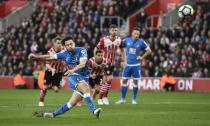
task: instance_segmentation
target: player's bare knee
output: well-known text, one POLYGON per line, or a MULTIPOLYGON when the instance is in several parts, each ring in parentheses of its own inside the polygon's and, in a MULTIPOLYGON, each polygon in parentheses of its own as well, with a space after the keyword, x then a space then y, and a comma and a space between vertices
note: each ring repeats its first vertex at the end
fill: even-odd
POLYGON ((83 83, 78 83, 77 88, 83 93, 89 93, 90 91, 90 89, 88 85, 83 83))
POLYGON ((123 79, 123 84, 127 84, 128 80, 129 79, 123 79))
POLYGON ((138 80, 133 80, 133 84, 137 86, 138 84, 138 80))
POLYGON ((113 78, 108 78, 107 81, 107 83, 111 83, 113 78))
POLYGON ((59 92, 59 88, 57 86, 53 86, 53 89, 56 93, 59 92))
POLYGON ((73 106, 75 106, 79 100, 80 101, 82 99, 82 95, 81 97, 78 93, 74 92, 72 96, 68 102, 69 103, 73 106))
POLYGON ((98 94, 100 93, 100 89, 95 89, 95 93, 98 94))
POLYGON ((53 90, 57 93, 60 91, 57 89, 53 90))

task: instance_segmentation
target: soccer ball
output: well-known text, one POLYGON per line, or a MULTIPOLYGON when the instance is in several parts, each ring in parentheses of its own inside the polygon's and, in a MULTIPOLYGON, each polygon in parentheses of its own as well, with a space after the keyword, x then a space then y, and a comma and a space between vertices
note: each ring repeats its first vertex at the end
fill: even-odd
POLYGON ((193 16, 194 10, 192 7, 193 6, 187 5, 183 5, 179 8, 178 13, 178 14, 180 18, 188 17, 191 16, 189 17, 193 16))

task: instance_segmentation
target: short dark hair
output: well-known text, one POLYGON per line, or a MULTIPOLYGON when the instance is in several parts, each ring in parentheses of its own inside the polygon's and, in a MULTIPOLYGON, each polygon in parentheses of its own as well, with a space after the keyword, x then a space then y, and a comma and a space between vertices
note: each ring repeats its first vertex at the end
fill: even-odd
POLYGON ((135 30, 140 32, 142 30, 138 27, 134 27, 133 30, 134 31, 135 30))
POLYGON ((110 24, 109 27, 109 29, 113 28, 117 28, 117 25, 113 24, 110 24))
POLYGON ((99 49, 97 49, 95 53, 95 54, 102 53, 103 53, 103 51, 99 49))
POLYGON ((60 41, 63 39, 59 36, 55 36, 57 37, 53 38, 53 42, 55 42, 59 40, 60 41))
POLYGON ((73 37, 69 36, 65 37, 64 40, 63 38, 61 42, 64 46, 65 44, 65 42, 69 40, 73 40, 74 41, 73 37))

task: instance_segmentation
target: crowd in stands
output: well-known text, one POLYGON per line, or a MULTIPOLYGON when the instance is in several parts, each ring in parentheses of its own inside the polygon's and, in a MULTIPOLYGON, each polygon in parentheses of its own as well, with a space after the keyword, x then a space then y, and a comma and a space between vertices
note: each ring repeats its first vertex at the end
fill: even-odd
MULTIPOLYGON (((0 34, 0 61, 0 75, 6 76, 9 75, 14 75, 15 71, 22 70, 24 75, 32 75, 35 70, 39 69, 40 63, 36 62, 27 61, 27 57, 30 52, 44 54, 51 46, 51 40, 53 36, 58 35, 62 36, 71 35, 74 37, 78 46, 83 46, 88 49, 89 58, 93 56, 93 49, 96 45, 101 37, 107 33, 107 28, 100 29, 100 16, 116 16, 118 15, 125 18, 144 4, 146 0, 123 0, 125 1, 117 0, 65 0, 51 0, 54 8, 52 9, 45 8, 38 6, 34 13, 28 19, 24 19, 14 26, 10 26, 5 33, 0 34), (119 10, 123 10, 129 13, 123 13, 119 10), (132 9, 128 7, 132 5, 132 9)), ((143 70, 142 72, 143 76, 154 76, 161 77, 166 71, 171 70, 172 76, 185 77, 210 77, 209 73, 210 71, 210 47, 210 23, 209 25, 210 13, 203 11, 201 7, 197 12, 194 20, 190 23, 185 22, 180 25, 176 25, 171 28, 163 28, 159 29, 153 28, 147 28, 143 27, 141 36, 150 44, 153 52, 152 56, 142 62, 143 70)), ((115 71, 115 76, 121 76, 122 68, 116 66, 115 71)), ((145 19, 143 19, 139 25, 142 27, 145 19)), ((118 60, 118 65, 120 65, 120 60, 118 60)))
POLYGON ((142 64, 144 68, 143 71, 144 76, 161 76, 169 70, 173 76, 180 77, 210 77, 210 23, 209 25, 210 19, 210 11, 206 9, 205 11, 201 6, 198 6, 195 15, 195 19, 191 21, 187 19, 180 23, 180 25, 175 25, 171 28, 152 29, 143 29, 142 36, 150 45, 154 53, 151 56, 148 61, 144 61, 142 64))
MULTIPOLYGON (((93 49, 96 45, 102 35, 99 26, 100 16, 109 16, 119 14, 119 8, 123 9, 122 6, 129 4, 135 4, 132 2, 140 2, 137 0, 126 0, 123 2, 119 0, 118 1, 96 0, 91 1, 89 0, 77 0, 79 1, 71 0, 50 0, 53 4, 53 8, 45 8, 37 5, 37 8, 30 18, 24 19, 14 26, 10 26, 7 30, 7 32, 0 34, 0 58, 2 62, 0 64, 0 75, 14 75, 15 71, 22 69, 24 75, 32 75, 33 71, 37 69, 39 65, 35 62, 27 62, 27 57, 29 53, 40 53, 45 54, 51 46, 51 42, 52 36, 59 35, 61 36, 72 35, 77 43, 78 46, 84 46, 88 49, 89 57, 93 57, 93 49), (118 2, 121 5, 117 5, 118 2)), ((140 0, 141 3, 146 0, 140 0)), ((130 13, 135 10, 129 10, 130 13)))

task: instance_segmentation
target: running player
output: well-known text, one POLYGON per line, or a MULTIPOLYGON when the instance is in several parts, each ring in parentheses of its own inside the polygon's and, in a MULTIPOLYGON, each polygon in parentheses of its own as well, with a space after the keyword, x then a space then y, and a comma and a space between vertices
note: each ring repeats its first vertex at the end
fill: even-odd
MULTIPOLYGON (((44 101, 47 91, 47 89, 51 88, 56 92, 58 92, 60 87, 60 83, 62 79, 63 72, 64 66, 64 64, 62 60, 54 60, 52 61, 47 61, 46 66, 45 74, 44 79, 44 83, 43 87, 40 91, 40 95, 39 102, 38 106, 44 106, 44 101)), ((59 37, 55 37, 53 40, 53 47, 48 50, 48 54, 52 55, 61 51, 62 49, 61 38, 59 37)))

